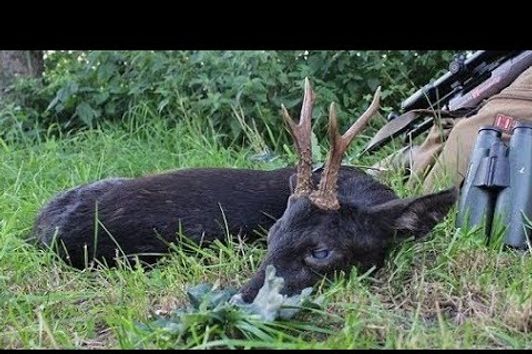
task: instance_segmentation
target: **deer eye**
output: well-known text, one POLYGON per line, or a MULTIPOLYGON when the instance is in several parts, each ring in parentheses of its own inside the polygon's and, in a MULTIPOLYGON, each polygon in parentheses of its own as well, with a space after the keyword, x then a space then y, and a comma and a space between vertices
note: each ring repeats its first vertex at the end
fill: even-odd
POLYGON ((316 249, 311 252, 312 257, 316 259, 320 259, 321 260, 326 258, 329 256, 330 252, 328 249, 316 249))

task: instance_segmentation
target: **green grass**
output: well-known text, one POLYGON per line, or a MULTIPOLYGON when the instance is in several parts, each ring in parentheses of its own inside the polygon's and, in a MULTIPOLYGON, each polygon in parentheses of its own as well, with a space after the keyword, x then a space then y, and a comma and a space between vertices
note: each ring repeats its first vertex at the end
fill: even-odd
MULTIPOLYGON (((179 247, 151 271, 125 265, 110 269, 77 271, 56 260, 51 252, 38 250, 24 242, 39 208, 58 191, 83 183, 111 176, 138 176, 173 169, 207 166, 241 167, 272 169, 294 162, 291 146, 277 146, 278 156, 271 162, 261 162, 253 158, 265 144, 258 135, 253 136, 253 145, 223 147, 217 144, 216 133, 201 119, 186 117, 177 125, 165 122, 140 106, 127 123, 101 127, 97 130, 59 138, 45 135, 12 143, 0 141, 0 348, 159 348, 176 347, 199 348, 225 347, 310 348, 532 348, 532 254, 505 251, 496 246, 486 247, 480 234, 471 230, 455 230, 453 213, 423 242, 407 241, 390 255, 384 268, 368 274, 338 274, 336 278, 322 283, 316 291, 325 298, 324 311, 304 314, 295 320, 246 338, 233 337, 219 328, 198 331, 193 339, 183 343, 163 332, 142 332, 136 324, 154 319, 155 312, 164 314, 186 303, 186 288, 201 282, 217 283, 224 287, 239 287, 249 278, 260 262, 266 250, 259 244, 241 244, 236 241, 229 244, 191 252, 179 247)), ((388 177, 387 182, 402 196, 415 195, 415 191, 406 188, 399 175, 388 177)), ((385 155, 384 151, 377 156, 365 157, 359 164, 369 165, 385 155)), ((354 157, 363 143, 358 142, 350 151, 350 157, 354 157)))

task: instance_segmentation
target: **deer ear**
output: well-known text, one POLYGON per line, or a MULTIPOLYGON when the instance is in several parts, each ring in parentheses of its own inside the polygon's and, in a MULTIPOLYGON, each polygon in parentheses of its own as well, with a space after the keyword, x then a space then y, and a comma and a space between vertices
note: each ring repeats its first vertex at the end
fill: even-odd
POLYGON ((399 235, 413 235, 416 239, 421 238, 428 234, 437 224, 441 222, 455 203, 458 196, 458 188, 452 188, 437 193, 431 194, 416 198, 398 199, 375 206, 370 211, 375 217, 388 223, 391 228, 397 231, 399 235))

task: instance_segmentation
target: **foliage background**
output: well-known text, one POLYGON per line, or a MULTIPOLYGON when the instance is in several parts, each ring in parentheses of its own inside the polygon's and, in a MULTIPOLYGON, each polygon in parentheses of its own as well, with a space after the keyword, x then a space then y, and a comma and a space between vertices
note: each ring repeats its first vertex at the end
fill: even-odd
POLYGON ((42 79, 19 79, 0 103, 0 126, 3 139, 16 139, 21 134, 34 136, 45 130, 56 132, 70 133, 83 129, 98 127, 103 121, 127 120, 136 109, 142 107, 155 111, 166 120, 176 122, 189 115, 202 120, 220 134, 220 138, 227 144, 233 142, 246 143, 245 125, 251 126, 260 134, 269 137, 268 145, 277 147, 277 139, 286 139, 286 135, 281 133, 280 106, 283 102, 295 117, 301 103, 303 78, 309 76, 318 95, 314 115, 315 132, 319 138, 324 134, 327 114, 326 109, 332 100, 338 104, 340 121, 346 125, 365 109, 378 85, 382 86, 382 105, 385 112, 398 108, 401 102, 418 88, 444 71, 453 55, 453 51, 50 51, 45 54, 45 72, 42 79))

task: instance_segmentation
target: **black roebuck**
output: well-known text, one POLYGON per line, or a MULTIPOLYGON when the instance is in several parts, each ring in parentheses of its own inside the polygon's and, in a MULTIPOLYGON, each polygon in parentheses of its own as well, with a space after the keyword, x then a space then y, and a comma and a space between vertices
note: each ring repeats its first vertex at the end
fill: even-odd
POLYGON ((365 126, 378 109, 380 90, 376 92, 370 107, 343 136, 338 135, 334 104, 330 107, 329 127, 332 146, 323 170, 312 172, 311 133, 311 119, 314 96, 307 78, 299 125, 294 123, 283 106, 283 115, 290 128, 299 157, 297 168, 286 168, 270 171, 219 168, 189 169, 131 179, 123 178, 108 179, 77 187, 58 195, 41 210, 34 224, 33 234, 42 246, 52 246, 68 262, 78 268, 85 267, 93 259, 104 260, 112 266, 117 255, 138 255, 140 259, 150 263, 169 250, 169 242, 177 242, 179 231, 198 243, 226 237, 226 226, 232 235, 252 235, 252 230, 269 229, 267 254, 256 274, 241 290, 242 299, 249 302, 254 298, 262 285, 266 266, 272 263, 285 281, 282 292, 290 296, 313 285, 324 276, 339 270, 348 271, 353 265, 363 270, 383 264, 385 254, 395 242, 409 235, 421 238, 443 219, 455 202, 457 191, 453 189, 416 198, 399 199, 392 190, 357 168, 341 165, 342 156, 352 140, 365 126))

